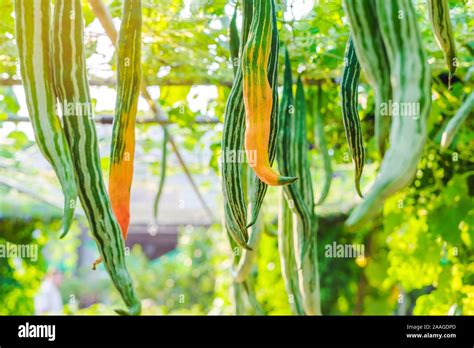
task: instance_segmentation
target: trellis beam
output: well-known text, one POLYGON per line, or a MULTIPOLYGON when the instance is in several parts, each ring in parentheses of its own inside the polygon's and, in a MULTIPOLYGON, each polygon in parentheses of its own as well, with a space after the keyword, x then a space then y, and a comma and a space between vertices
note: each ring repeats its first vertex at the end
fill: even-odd
MULTIPOLYGON (((172 125, 176 123, 165 119, 157 119, 151 116, 141 119, 137 119, 136 124, 151 124, 168 125, 172 125)), ((113 124, 114 115, 96 115, 93 120, 97 123, 105 125, 109 125, 113 124)), ((205 118, 201 119, 197 119, 190 123, 190 125, 196 124, 199 125, 212 125, 221 123, 218 119, 214 118, 205 118)), ((22 122, 30 122, 30 118, 25 116, 19 116, 8 114, 6 121, 17 123, 22 122)))

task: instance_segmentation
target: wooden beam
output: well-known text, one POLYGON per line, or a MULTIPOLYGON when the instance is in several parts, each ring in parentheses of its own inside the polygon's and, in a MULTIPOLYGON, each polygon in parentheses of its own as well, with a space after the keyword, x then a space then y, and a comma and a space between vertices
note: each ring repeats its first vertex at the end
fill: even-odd
MULTIPOLYGON (((200 86, 217 86, 215 85, 230 87, 232 86, 232 82, 227 81, 219 82, 214 82, 209 80, 195 81, 190 81, 186 80, 174 81, 160 80, 153 84, 149 84, 149 86, 155 85, 158 86, 200 86)), ((95 77, 88 82, 92 86, 104 86, 114 88, 116 85, 116 79, 112 78, 103 79, 95 77)), ((6 78, 8 79, 0 79, 0 86, 6 86, 4 87, 22 85, 21 79, 6 78)))
MULTIPOLYGON (((157 119, 153 117, 147 117, 143 119, 137 119, 136 124, 150 124, 171 125, 176 124, 166 119, 157 119)), ((93 120, 97 123, 105 125, 112 125, 114 117, 113 115, 96 115, 93 120)), ((205 118, 199 119, 193 121, 190 125, 196 124, 201 125, 205 125, 207 124, 212 125, 222 123, 218 119, 214 118, 205 118)), ((30 118, 23 116, 17 116, 10 114, 8 114, 6 121, 17 123, 20 122, 30 122, 30 118)))
MULTIPOLYGON (((230 88, 232 87, 232 81, 223 81, 199 80, 195 81, 187 80, 174 81, 168 80, 161 80, 159 79, 155 81, 148 81, 148 86, 195 86, 224 86, 230 88)), ((116 85, 116 80, 113 78, 101 78, 95 77, 89 80, 89 84, 92 86, 102 86, 114 88, 116 85)), ((321 85, 328 82, 332 81, 333 83, 337 82, 332 78, 328 77, 328 78, 321 79, 303 78, 304 85, 312 86, 321 85)), ((6 78, 8 79, 0 79, 0 86, 6 86, 4 87, 22 85, 21 79, 6 78)), ((294 83, 295 85, 297 81, 295 79, 294 83)))

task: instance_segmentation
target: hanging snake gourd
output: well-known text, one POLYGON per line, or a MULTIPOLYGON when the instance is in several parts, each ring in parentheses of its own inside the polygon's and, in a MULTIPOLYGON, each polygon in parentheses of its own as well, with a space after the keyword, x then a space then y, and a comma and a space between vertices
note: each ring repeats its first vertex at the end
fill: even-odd
MULTIPOLYGON (((280 107, 280 122, 278 154, 278 165, 281 173, 285 175, 289 172, 294 172, 301 180, 290 185, 284 186, 285 197, 292 212, 292 242, 298 276, 298 286, 301 297, 301 305, 305 313, 311 315, 320 314, 319 283, 316 241, 317 225, 317 219, 314 213, 314 199, 308 157, 308 145, 306 137, 306 112, 304 91, 301 77, 298 78, 295 100, 293 99, 291 67, 288 50, 285 50, 285 64, 282 99, 280 107)), ((282 235, 279 240, 285 241, 282 235)))
POLYGON ((355 186, 357 192, 361 198, 360 181, 363 170, 365 157, 365 150, 363 141, 362 130, 358 112, 358 86, 360 71, 360 66, 358 62, 353 43, 351 38, 349 38, 346 49, 344 62, 344 66, 341 84, 341 100, 343 117, 343 121, 346 137, 355 168, 355 186))
MULTIPOLYGON (((254 262, 256 254, 256 250, 260 240, 261 234, 261 224, 257 223, 248 228, 248 241, 247 246, 253 250, 246 248, 239 250, 240 254, 233 270, 233 277, 235 282, 242 284, 249 301, 258 314, 261 309, 256 299, 252 280, 250 274, 254 266, 254 262)), ((239 57, 240 44, 236 21, 237 15, 237 5, 230 23, 230 45, 231 59, 234 71, 234 77, 237 72, 239 57)), ((244 200, 247 200, 248 192, 255 183, 250 180, 250 171, 248 165, 241 165, 241 175, 242 189, 244 193, 244 200)), ((248 6, 247 13, 251 12, 253 8, 253 4, 247 0, 243 7, 248 6)), ((248 31, 250 22, 247 22, 249 18, 247 14, 243 27, 248 31)))
POLYGON ((237 7, 238 2, 237 1, 232 18, 230 22, 229 31, 229 41, 230 55, 234 76, 235 77, 239 64, 238 59, 239 61, 239 35, 237 25, 237 11, 238 5, 237 7))
POLYGON ((65 236, 68 231, 73 220, 78 193, 77 186, 75 180, 71 155, 60 120, 56 112, 56 106, 50 52, 51 17, 50 0, 15 0, 16 38, 19 54, 21 75, 25 92, 27 106, 36 142, 42 154, 52 166, 61 185, 64 195, 64 211, 61 237, 65 236))
POLYGON ((161 157, 160 172, 160 176, 158 186, 158 190, 154 200, 153 209, 153 217, 155 226, 159 225, 158 224, 159 206, 160 201, 163 191, 166 178, 167 164, 168 152, 167 145, 169 138, 169 134, 167 128, 163 126, 162 154, 161 157))
POLYGON ((83 41, 84 30, 81 4, 81 0, 55 0, 53 21, 54 27, 52 38, 53 42, 54 80, 57 97, 61 103, 74 105, 73 113, 64 115, 65 134, 72 156, 76 181, 79 191, 79 197, 83 208, 86 214, 92 233, 104 262, 105 267, 126 305, 128 310, 116 310, 120 314, 126 314, 135 315, 141 312, 141 304, 136 295, 131 278, 126 267, 124 249, 124 243, 119 225, 114 215, 103 179, 98 148, 98 141, 92 111, 91 101, 86 71, 86 62, 83 41))
POLYGON ((394 105, 410 105, 409 112, 404 114, 391 114, 392 122, 390 134, 390 147, 383 158, 378 177, 363 201, 354 209, 346 222, 347 226, 354 226, 366 221, 379 212, 385 200, 411 183, 416 171, 426 140, 426 118, 429 113, 431 102, 431 77, 416 20, 415 12, 411 0, 395 0, 393 1, 376 1, 377 17, 390 65, 393 100, 394 105))
POLYGON ((281 269, 281 273, 283 278, 291 309, 293 314, 304 315, 301 296, 299 289, 298 273, 296 266, 295 252, 293 242, 292 217, 292 213, 284 196, 283 192, 283 188, 280 188, 279 195, 278 231, 278 247, 281 269))
POLYGON ((248 246, 253 250, 247 250, 245 249, 241 251, 241 255, 238 263, 233 273, 234 280, 239 283, 246 281, 254 265, 257 249, 259 243, 261 238, 262 229, 261 222, 257 221, 257 222, 249 228, 249 237, 248 246))
POLYGON ((322 114, 321 109, 323 102, 323 94, 322 87, 319 85, 317 90, 316 95, 312 94, 312 100, 310 103, 311 108, 312 108, 311 112, 315 120, 314 124, 314 128, 315 141, 319 150, 323 157, 324 171, 324 182, 322 190, 316 205, 320 205, 324 203, 329 193, 332 181, 333 172, 332 171, 331 158, 327 148, 326 137, 324 133, 324 119, 322 114))
POLYGON ((302 81, 301 76, 298 76, 295 97, 295 113, 292 118, 294 121, 290 123, 292 125, 293 137, 290 142, 290 159, 294 158, 292 165, 294 170, 301 179, 296 182, 293 187, 297 186, 303 197, 305 206, 307 207, 311 215, 314 213, 314 196, 310 171, 310 167, 308 155, 308 149, 306 117, 307 112, 304 88, 302 81))
POLYGON ((135 125, 141 81, 141 27, 142 23, 141 6, 141 0, 124 0, 123 5, 123 13, 118 41, 117 82, 117 94, 113 127, 111 153, 111 160, 109 180, 109 191, 112 207, 120 225, 123 237, 126 240, 130 218, 130 192, 132 183, 135 146, 135 125))
MULTIPOLYGON (((243 190, 242 175, 242 165, 237 159, 238 153, 244 148, 243 143, 245 128, 245 112, 243 99, 242 82, 242 69, 241 62, 239 62, 232 87, 227 101, 224 113, 224 126, 221 146, 222 150, 221 165, 222 186, 224 201, 224 224, 229 234, 238 245, 245 248, 249 248, 247 244, 248 240, 248 234, 246 226, 247 216, 247 206, 243 190)), ((241 40, 241 51, 247 39, 253 15, 253 0, 244 0, 242 9, 243 20, 241 40)), ((235 40, 231 36, 232 45, 235 46, 235 40)), ((235 54, 235 50, 231 50, 231 54, 235 54)))
MULTIPOLYGON (((285 51, 285 63, 283 87, 283 91, 279 115, 280 119, 279 138, 277 155, 278 167, 283 176, 293 172, 303 175, 303 164, 306 151, 302 148, 306 142, 306 133, 302 136, 303 131, 301 128, 301 111, 297 115, 295 100, 293 97, 291 66, 287 48, 285 51)), ((303 235, 298 242, 304 244, 296 246, 301 253, 297 256, 302 259, 303 255, 307 248, 307 241, 309 240, 310 232, 311 213, 310 209, 306 204, 301 185, 299 182, 284 187, 284 191, 291 210, 301 218, 302 231, 303 235)))
MULTIPOLYGON (((302 257, 294 251, 298 250, 294 244, 293 231, 293 211, 299 210, 302 215, 305 208, 303 199, 294 184, 280 188, 279 203, 278 234, 278 248, 282 271, 282 275, 293 313, 300 315, 304 315, 303 302, 300 293, 296 258, 302 257), (295 199, 292 199, 292 194, 294 194, 295 199), (298 207, 295 206, 297 201, 298 207), (288 191, 292 188, 291 192, 288 191)), ((295 103, 293 94, 291 64, 288 51, 285 47, 284 74, 282 96, 278 115, 279 119, 279 124, 277 158, 278 166, 281 173, 288 172, 294 168, 290 155, 292 150, 290 147, 294 127, 289 126, 295 122, 295 103)), ((309 212, 305 211, 307 217, 309 212)))
POLYGON ((455 72, 457 64, 456 59, 456 51, 454 37, 449 12, 449 7, 448 0, 428 0, 427 3, 428 11, 430 20, 436 41, 443 52, 446 64, 449 70, 450 81, 451 77, 455 72))
POLYGON ((356 1, 352 0, 344 0, 343 2, 346 15, 347 15, 351 29, 351 35, 358 60, 367 79, 374 91, 376 101, 375 110, 375 137, 379 152, 382 156, 385 152, 387 139, 389 134, 391 118, 383 113, 383 106, 390 102, 391 94, 390 71, 388 58, 377 19, 376 5, 377 1, 373 0, 356 1))
MULTIPOLYGON (((307 315, 321 315, 320 298, 319 272, 317 246, 317 222, 315 214, 311 226, 311 234, 309 238, 306 242, 308 246, 307 249, 302 258, 296 258, 296 265, 298 273, 298 283, 301 296, 302 307, 307 315)), ((293 214, 292 224, 293 230, 293 240, 296 255, 301 254, 297 246, 302 244, 299 240, 302 236, 301 227, 302 229, 301 221, 297 214, 293 214)))
MULTIPOLYGON (((253 250, 246 248, 241 250, 233 272, 234 281, 238 283, 242 283, 245 289, 250 301, 256 303, 253 292, 253 288, 249 283, 249 274, 253 266, 257 247, 261 236, 261 228, 260 224, 255 224, 248 228, 248 242, 247 246, 253 250)), ((231 60, 233 64, 234 74, 237 74, 237 70, 239 58, 239 51, 240 47, 239 38, 236 22, 237 12, 235 9, 230 25, 230 44, 231 60)), ((253 188, 255 181, 250 180, 248 166, 241 165, 241 175, 240 180, 242 184, 242 189, 245 202, 248 195, 247 191, 253 188)), ((243 4, 245 14, 243 20, 243 36, 247 37, 251 21, 251 15, 253 11, 253 5, 251 1, 245 0, 243 4)))
MULTIPOLYGON (((276 142, 278 135, 279 122, 278 113, 279 108, 278 93, 278 64, 279 42, 275 5, 272 1, 272 7, 271 18, 272 22, 271 43, 271 50, 268 67, 268 80, 272 89, 273 104, 272 109, 270 122, 271 124, 269 146, 268 152, 269 154, 270 165, 273 164, 276 154, 277 147, 276 142)), ((251 213, 250 217, 250 221, 247 226, 252 226, 256 221, 268 188, 268 185, 261 181, 253 172, 254 178, 254 189, 251 193, 250 206, 251 213)))
POLYGON ((276 136, 275 131, 272 132, 272 112, 274 104, 274 98, 272 88, 268 79, 268 72, 269 60, 272 50, 272 29, 273 25, 272 16, 274 4, 272 0, 262 0, 255 3, 255 11, 251 25, 249 36, 242 55, 243 89, 246 118, 245 143, 246 154, 255 157, 255 162, 251 167, 260 180, 269 185, 275 186, 289 184, 295 181, 297 177, 281 176, 271 168, 269 153, 269 145, 271 141, 271 135, 276 136))
POLYGON ((441 143, 441 149, 445 150, 450 146, 454 138, 460 127, 469 115, 473 113, 474 107, 474 92, 471 92, 462 104, 461 106, 454 116, 448 123, 442 134, 441 143))
MULTIPOLYGON (((308 146, 306 136, 306 107, 303 83, 299 75, 297 83, 295 99, 295 115, 291 118, 294 118, 293 127, 288 128, 295 134, 290 142, 290 160, 293 156, 294 171, 301 179, 293 185, 298 184, 297 188, 303 198, 305 210, 309 212, 308 218, 304 214, 293 213, 293 242, 295 250, 295 255, 301 256, 296 259, 296 264, 298 272, 299 287, 301 295, 303 309, 307 315, 321 315, 320 305, 319 276, 317 248, 317 234, 318 224, 316 215, 314 212, 314 197, 308 157, 308 146), (307 222, 302 221, 307 218, 307 222), (304 231, 307 227, 308 231, 304 231)), ((294 198, 294 194, 290 196, 294 198)))

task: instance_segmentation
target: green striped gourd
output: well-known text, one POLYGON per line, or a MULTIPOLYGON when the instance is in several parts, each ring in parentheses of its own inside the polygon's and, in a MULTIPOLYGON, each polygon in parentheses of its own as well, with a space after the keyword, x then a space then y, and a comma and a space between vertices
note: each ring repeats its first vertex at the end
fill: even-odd
MULTIPOLYGON (((278 88, 278 60, 279 44, 277 23, 275 7, 272 0, 271 21, 272 21, 271 34, 271 44, 268 68, 268 80, 272 89, 272 97, 273 103, 270 122, 270 136, 268 150, 270 165, 273 164, 276 154, 277 147, 276 142, 278 135, 278 88)), ((268 186, 263 182, 254 174, 254 189, 251 193, 250 204, 249 208, 251 212, 250 221, 247 226, 252 226, 256 221, 267 191, 268 186)))
MULTIPOLYGON (((314 196, 310 168, 309 153, 308 149, 306 115, 307 115, 306 102, 303 83, 300 75, 298 76, 295 97, 295 113, 293 118, 295 121, 291 123, 294 127, 294 136, 293 140, 290 144, 295 155, 294 158, 294 171, 298 171, 298 175, 301 179, 295 185, 299 186, 299 189, 303 196, 306 205, 311 214, 314 214, 314 196)), ((290 160, 292 156, 290 153, 290 160)))
MULTIPOLYGON (((280 107, 280 127, 277 159, 280 172, 284 175, 294 172, 303 180, 304 169, 307 164, 306 152, 307 150, 306 131, 305 121, 302 120, 304 114, 297 110, 293 96, 292 87, 292 79, 291 68, 288 50, 285 48, 285 63, 283 87, 283 92, 280 107)), ((312 217, 312 209, 306 205, 303 185, 300 180, 299 182, 286 186, 284 191, 292 211, 300 217, 301 221, 303 237, 299 240, 303 245, 296 246, 301 253, 297 256, 302 259, 303 255, 307 248, 307 242, 310 238, 310 225, 312 217)))
POLYGON ((346 14, 348 18, 351 30, 351 35, 358 60, 367 79, 374 91, 376 101, 375 118, 375 137, 378 148, 381 155, 385 153, 387 139, 389 134, 390 124, 390 117, 383 115, 382 109, 383 103, 388 103, 391 96, 390 71, 387 53, 383 41, 377 19, 376 6, 377 0, 368 0, 362 1, 344 0, 343 2, 346 14))
MULTIPOLYGON (((302 306, 306 315, 321 315, 320 300, 319 268, 318 264, 317 241, 317 222, 316 217, 314 214, 311 224, 311 234, 309 238, 306 242, 309 248, 302 259, 296 258, 296 265, 298 273, 298 283, 302 301, 302 306)), ((301 244, 300 240, 302 236, 302 226, 300 218, 295 214, 293 214, 293 236, 295 252, 297 256, 300 252, 297 246, 301 244)))
POLYGON ((295 260, 298 272, 299 287, 302 299, 302 305, 307 315, 320 315, 321 311, 320 307, 319 276, 317 246, 317 234, 318 224, 316 215, 314 212, 314 196, 310 171, 310 166, 308 158, 308 146, 306 136, 306 105, 303 84, 299 75, 296 88, 295 105, 294 127, 294 137, 290 144, 290 163, 294 163, 294 171, 301 179, 296 183, 299 191, 303 197, 305 207, 310 213, 310 220, 308 221, 309 235, 304 230, 306 223, 302 222, 305 217, 305 215, 293 214, 293 242, 296 255, 303 255, 295 260), (295 159, 292 160, 293 155, 295 159))
MULTIPOLYGON (((255 289, 253 279, 255 276, 251 273, 254 260, 254 255, 255 251, 244 250, 237 244, 228 231, 227 232, 227 236, 229 241, 233 256, 232 272, 234 276, 233 287, 233 295, 235 306, 235 313, 238 315, 243 315, 248 314, 245 309, 247 308, 244 293, 247 297, 248 303, 252 307, 256 314, 260 315, 265 314, 258 302, 255 295, 255 289)), ((254 230, 259 233, 257 225, 251 226, 249 244, 256 249, 260 238, 260 234, 256 239, 252 239, 252 234, 254 230)))
POLYGON ((252 165, 252 169, 259 179, 268 185, 276 186, 289 184, 295 181, 296 177, 282 176, 271 168, 269 149, 276 134, 277 124, 271 121, 276 120, 273 114, 275 106, 274 98, 276 86, 272 86, 268 78, 268 70, 272 63, 270 60, 272 53, 277 52, 278 44, 273 45, 274 22, 272 18, 274 14, 274 0, 262 0, 255 3, 254 15, 252 21, 247 42, 242 53, 243 92, 246 117, 245 139, 244 143, 247 154, 251 154, 255 161, 252 165))
MULTIPOLYGON (((251 303, 257 304, 253 291, 253 287, 249 284, 249 274, 254 264, 255 254, 255 250, 259 242, 261 234, 261 226, 257 224, 250 227, 248 242, 248 247, 252 248, 252 251, 245 248, 242 250, 237 249, 239 254, 234 256, 234 261, 235 265, 233 272, 235 282, 241 283, 245 290, 251 303)), ((240 47, 239 38, 236 21, 237 13, 237 5, 230 24, 230 32, 229 30, 231 59, 234 70, 234 75, 237 74, 240 47)), ((253 186, 253 182, 249 180, 249 167, 241 165, 240 171, 241 175, 240 180, 242 184, 242 189, 244 196, 244 203, 249 188, 253 186)), ((252 2, 248 0, 244 2, 244 10, 246 14, 243 25, 245 38, 247 36, 251 21, 251 15, 253 10, 253 6, 252 2)), ((259 306, 252 305, 258 310, 259 306)), ((235 244, 233 248, 239 248, 235 244)))
POLYGON ((344 66, 341 84, 341 100, 344 126, 346 137, 348 144, 355 168, 355 186, 358 194, 361 198, 360 181, 364 165, 365 151, 361 125, 358 113, 358 86, 360 71, 360 66, 358 62, 353 43, 351 38, 349 38, 346 49, 344 60, 344 66))
POLYGON ((281 273, 283 278, 291 309, 293 314, 301 315, 305 314, 303 309, 301 295, 299 289, 298 272, 296 267, 295 250, 294 251, 292 222, 293 220, 292 213, 284 196, 282 187, 280 188, 279 197, 278 231, 278 247, 281 269, 281 273))
MULTIPOLYGON (((380 211, 386 199, 410 184, 416 172, 417 165, 422 155, 426 137, 426 118, 429 113, 431 102, 431 77, 417 24, 415 11, 410 0, 377 1, 377 17, 390 65, 390 74, 393 92, 392 98, 394 105, 406 105, 410 106, 399 110, 409 110, 404 114, 391 114, 392 122, 390 136, 390 146, 381 164, 379 174, 363 202, 358 205, 352 212, 346 223, 350 227, 366 221, 380 211)), ((358 59, 361 59, 357 50, 358 59)))
POLYGON ((123 239, 127 236, 130 218, 130 192, 132 183, 135 146, 135 122, 140 92, 141 74, 141 27, 142 23, 141 6, 141 0, 123 0, 123 14, 118 38, 117 85, 117 93, 112 138, 109 180, 109 193, 113 210, 121 228, 123 239))
MULTIPOLYGON (((243 99, 242 82, 242 66, 239 62, 233 84, 226 105, 224 113, 224 124, 221 148, 222 148, 221 167, 222 186, 224 202, 225 227, 232 238, 242 247, 247 248, 248 234, 246 226, 247 216, 247 208, 242 184, 242 165, 238 159, 238 155, 243 148, 243 143, 245 128, 245 112, 243 99)), ((253 15, 253 1, 249 0, 243 0, 243 20, 241 40, 241 48, 245 45, 253 15)))
POLYGON ((229 31, 229 42, 231 62, 233 67, 234 77, 235 77, 239 63, 239 35, 237 25, 237 7, 238 2, 237 1, 234 11, 234 13, 230 22, 229 31))
POLYGON ((169 137, 168 131, 166 127, 163 127, 163 133, 162 150, 160 170, 160 176, 158 186, 158 190, 154 200, 153 208, 153 212, 154 224, 156 225, 158 224, 159 206, 160 201, 164 187, 165 179, 166 181, 167 158, 168 151, 167 146, 168 141, 169 137))
POLYGON ((252 250, 243 249, 241 252, 240 258, 236 268, 233 272, 233 277, 236 282, 241 283, 248 279, 249 274, 253 268, 257 250, 257 248, 261 238, 262 228, 260 218, 256 223, 249 228, 249 238, 248 245, 252 250))
POLYGON ((441 143, 441 147, 443 150, 448 149, 451 144, 456 134, 461 126, 469 115, 473 113, 474 105, 474 92, 471 92, 462 104, 458 111, 457 111, 455 115, 448 123, 442 134, 441 143))
POLYGON ((56 108, 50 52, 51 17, 50 0, 15 0, 16 38, 19 54, 21 75, 25 92, 27 106, 36 141, 41 152, 53 168, 60 182, 64 195, 64 213, 62 227, 62 237, 66 234, 73 220, 78 193, 75 181, 72 160, 71 156, 60 120, 56 112, 56 108))
POLYGON ((454 38, 452 28, 449 12, 449 7, 448 0, 427 0, 427 4, 429 16, 435 38, 440 48, 443 52, 445 61, 450 73, 450 79, 455 72, 457 64, 456 57, 456 51, 454 38))
MULTIPOLYGON (((282 99, 280 107, 280 122, 279 143, 277 155, 280 172, 285 175, 290 172, 294 173, 301 179, 296 182, 284 187, 285 198, 292 213, 292 241, 298 277, 298 286, 301 297, 301 305, 307 315, 315 315, 320 314, 319 280, 317 253, 317 220, 314 210, 314 200, 308 155, 308 145, 306 137, 306 105, 303 86, 301 77, 298 78, 295 101, 293 100, 291 67, 288 50, 285 50, 285 64, 282 99)), ((285 245, 279 248, 284 249, 285 245)), ((280 240, 285 240, 282 236, 280 240)))
MULTIPOLYGON (((239 251, 238 255, 234 256, 233 278, 235 283, 241 284, 244 289, 247 296, 248 303, 257 315, 261 315, 265 314, 264 310, 261 307, 256 298, 254 282, 255 279, 258 275, 258 270, 255 261, 262 234, 264 229, 262 221, 259 216, 256 223, 248 227, 249 238, 248 245, 251 249, 251 250, 243 248, 239 251)), ((255 180, 255 176, 250 166, 243 166, 242 171, 242 175, 244 195, 247 197, 253 192, 255 192, 255 186, 259 181, 255 180)), ((250 214, 252 210, 248 208, 248 213, 250 214)))
POLYGON ((332 181, 332 175, 333 175, 331 163, 331 158, 328 151, 326 142, 326 138, 324 132, 324 123, 323 114, 321 113, 321 109, 323 98, 323 94, 322 87, 319 85, 316 95, 312 95, 312 100, 310 103, 311 109, 312 107, 311 113, 314 118, 314 133, 317 146, 319 150, 323 157, 324 173, 324 182, 319 199, 315 205, 319 205, 323 204, 329 193, 332 181))
MULTIPOLYGON (((248 301, 257 313, 262 313, 261 307, 256 299, 253 283, 250 274, 254 266, 254 262, 258 245, 261 237, 261 226, 257 223, 250 227, 248 233, 248 247, 252 249, 245 248, 241 249, 236 245, 233 246, 238 249, 238 255, 234 255, 233 279, 237 287, 241 287, 240 293, 244 292, 247 296, 248 301)), ((240 46, 239 37, 236 20, 237 16, 237 1, 233 16, 230 23, 229 37, 230 37, 230 54, 235 78, 239 64, 239 56, 240 46)), ((245 165, 240 165, 241 174, 240 178, 245 202, 248 195, 248 190, 253 187, 254 182, 250 181, 250 168, 245 165)), ((248 31, 250 27, 251 20, 251 16, 245 16, 243 25, 245 38, 248 36, 248 31)), ((251 1, 246 0, 244 3, 244 11, 251 14, 253 10, 253 5, 251 1)), ((242 315, 244 306, 243 302, 240 306, 242 315)))
POLYGON ((56 0, 53 19, 54 27, 52 38, 53 44, 54 80, 57 97, 61 103, 75 106, 64 115, 64 123, 66 136, 72 156, 76 181, 79 191, 79 197, 88 220, 92 233, 104 262, 105 267, 126 305, 129 311, 117 310, 118 314, 126 314, 135 315, 141 312, 141 303, 137 297, 129 274, 126 267, 124 251, 124 242, 121 235, 120 227, 114 215, 103 180, 95 124, 93 120, 92 107, 86 71, 86 62, 83 41, 83 20, 81 4, 81 0, 56 0))

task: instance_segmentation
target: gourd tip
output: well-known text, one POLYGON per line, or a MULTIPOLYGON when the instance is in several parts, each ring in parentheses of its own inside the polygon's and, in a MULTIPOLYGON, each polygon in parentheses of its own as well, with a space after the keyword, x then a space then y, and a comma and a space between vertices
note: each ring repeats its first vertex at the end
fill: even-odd
POLYGON ((289 177, 281 176, 280 178, 279 176, 278 183, 280 185, 287 185, 292 183, 299 179, 298 177, 289 177))
POLYGON ((68 231, 66 228, 63 228, 61 233, 59 237, 59 239, 62 239, 67 235, 68 231))
POLYGON ((130 306, 128 310, 129 311, 122 309, 115 309, 114 311, 118 314, 124 316, 135 316, 140 315, 141 311, 141 304, 142 303, 138 302, 137 303, 130 306))
POLYGON ((357 182, 356 185, 356 189, 357 193, 359 196, 359 197, 363 199, 364 197, 361 191, 360 187, 360 183, 357 182))

